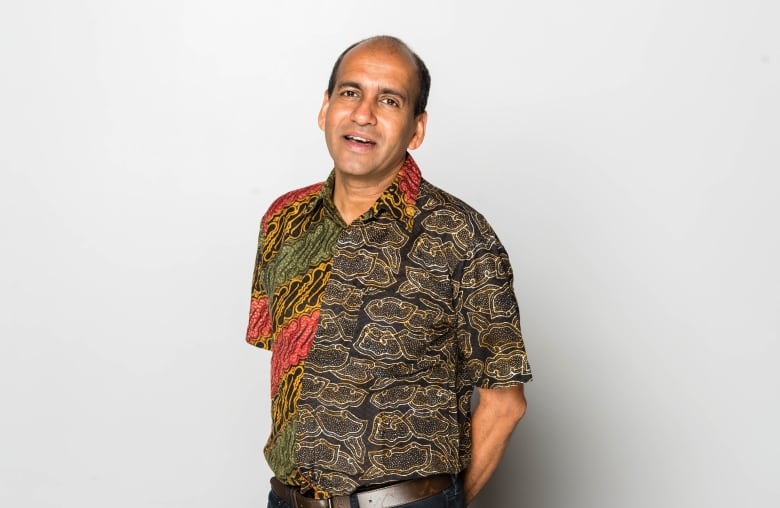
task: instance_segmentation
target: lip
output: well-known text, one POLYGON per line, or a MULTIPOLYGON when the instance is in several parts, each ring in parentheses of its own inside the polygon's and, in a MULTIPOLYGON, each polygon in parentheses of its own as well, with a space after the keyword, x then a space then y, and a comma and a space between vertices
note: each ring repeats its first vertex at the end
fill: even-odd
POLYGON ((343 134, 344 138, 352 137, 367 141, 367 142, 375 144, 376 142, 372 137, 365 133, 358 131, 348 131, 343 134))
POLYGON ((363 133, 357 132, 348 132, 341 136, 345 143, 351 150, 359 152, 366 152, 372 150, 376 145, 376 141, 363 133))

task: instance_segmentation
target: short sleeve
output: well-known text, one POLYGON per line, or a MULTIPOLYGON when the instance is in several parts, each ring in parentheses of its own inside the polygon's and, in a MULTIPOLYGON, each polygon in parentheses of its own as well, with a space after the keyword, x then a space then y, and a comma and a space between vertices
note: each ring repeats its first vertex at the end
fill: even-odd
POLYGON ((263 228, 261 227, 253 276, 249 319, 246 336, 246 340, 249 344, 266 349, 271 349, 273 341, 271 319, 269 307, 269 299, 262 282, 263 278, 263 266, 262 257, 264 238, 263 228))
POLYGON ((521 332, 518 307, 513 285, 513 275, 507 254, 500 242, 490 231, 491 235, 475 238, 471 248, 458 273, 457 288, 455 305, 458 319, 458 334, 460 349, 461 386, 467 385, 488 388, 514 385, 530 381, 532 376, 521 332))

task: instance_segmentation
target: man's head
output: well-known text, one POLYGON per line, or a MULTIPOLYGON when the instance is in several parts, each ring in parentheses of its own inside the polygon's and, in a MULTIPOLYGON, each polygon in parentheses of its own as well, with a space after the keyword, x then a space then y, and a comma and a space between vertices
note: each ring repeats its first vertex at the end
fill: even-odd
POLYGON ((423 60, 414 52, 401 40, 392 36, 383 35, 373 37, 359 41, 346 48, 338 57, 333 67, 329 78, 327 91, 329 96, 332 95, 335 86, 336 78, 340 65, 347 53, 357 46, 365 43, 380 42, 388 44, 406 52, 414 59, 417 71, 418 91, 415 101, 414 113, 415 117, 426 110, 430 88, 431 80, 430 74, 423 60))
POLYGON ((325 131, 326 142, 338 174, 375 182, 386 181, 401 167, 408 149, 416 149, 424 138, 427 115, 425 108, 430 79, 424 64, 404 43, 393 37, 381 36, 364 40, 351 46, 338 58, 324 96, 317 124, 325 131))

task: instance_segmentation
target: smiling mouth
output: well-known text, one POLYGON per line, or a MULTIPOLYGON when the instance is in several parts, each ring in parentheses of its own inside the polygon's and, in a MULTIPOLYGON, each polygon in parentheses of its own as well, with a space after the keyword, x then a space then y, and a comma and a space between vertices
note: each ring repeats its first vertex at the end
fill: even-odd
POLYGON ((344 136, 345 140, 356 142, 361 144, 370 145, 375 144, 374 142, 367 139, 356 136, 348 135, 344 136))

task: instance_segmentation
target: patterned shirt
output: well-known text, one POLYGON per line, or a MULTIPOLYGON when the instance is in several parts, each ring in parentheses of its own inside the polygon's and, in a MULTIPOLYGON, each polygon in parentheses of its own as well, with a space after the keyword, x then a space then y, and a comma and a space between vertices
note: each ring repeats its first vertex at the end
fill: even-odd
POLYGON ((470 404, 474 386, 486 388, 516 385, 532 379, 521 335, 508 255, 485 219, 468 205, 425 181, 409 154, 396 178, 367 212, 347 227, 332 202, 334 171, 325 182, 288 193, 276 200, 262 219, 246 341, 271 351, 272 430, 264 452, 275 477, 321 498, 352 493, 356 488, 442 473, 458 473, 470 463, 470 404))

